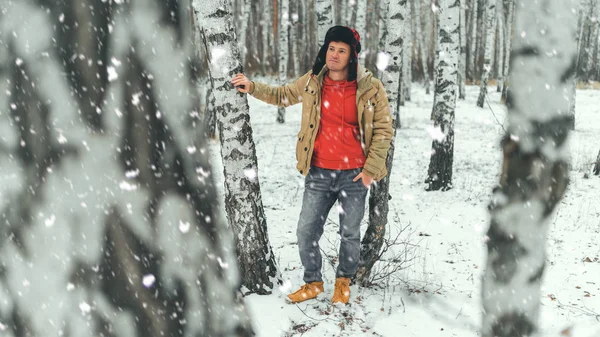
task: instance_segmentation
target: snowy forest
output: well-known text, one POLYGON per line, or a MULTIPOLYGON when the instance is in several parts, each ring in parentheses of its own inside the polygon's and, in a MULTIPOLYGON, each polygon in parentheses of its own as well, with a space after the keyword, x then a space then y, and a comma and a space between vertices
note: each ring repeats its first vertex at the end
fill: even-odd
POLYGON ((503 337, 536 336, 599 337, 600 329, 600 113, 600 0, 42 0, 0 0, 0 337, 139 337, 462 336, 503 337), (385 164, 387 175, 369 187, 360 238, 360 259, 347 304, 331 303, 345 210, 338 204, 330 210, 320 242, 325 296, 293 304, 285 297, 303 284, 303 266, 298 255, 297 226, 306 186, 304 174, 296 169, 297 151, 304 137, 301 127, 303 104, 275 106, 236 90, 231 79, 242 72, 253 82, 283 87, 310 72, 330 26, 352 26, 360 35, 359 63, 382 82, 394 129, 385 164))

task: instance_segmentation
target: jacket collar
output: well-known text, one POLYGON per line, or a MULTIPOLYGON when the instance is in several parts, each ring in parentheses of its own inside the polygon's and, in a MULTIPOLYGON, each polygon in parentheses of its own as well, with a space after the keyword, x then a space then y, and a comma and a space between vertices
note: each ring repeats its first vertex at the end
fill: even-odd
MULTIPOLYGON (((360 97, 369 92, 365 99, 369 99, 377 92, 377 88, 372 85, 371 79, 373 75, 368 69, 359 64, 357 71, 357 102, 360 97)), ((320 72, 315 76, 315 80, 316 80, 319 86, 322 86, 323 78, 328 70, 326 65, 324 65, 320 72)), ((310 77, 306 85, 307 86, 310 81, 310 77)))

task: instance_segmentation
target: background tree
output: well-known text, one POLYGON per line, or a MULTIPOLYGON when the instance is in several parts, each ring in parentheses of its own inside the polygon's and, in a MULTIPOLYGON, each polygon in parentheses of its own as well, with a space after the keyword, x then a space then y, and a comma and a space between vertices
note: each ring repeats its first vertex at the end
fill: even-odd
POLYGON ((485 29, 486 33, 485 38, 485 49, 483 69, 481 77, 480 87, 480 91, 477 102, 477 107, 483 108, 487 93, 488 83, 492 65, 492 58, 495 41, 495 30, 497 18, 496 9, 496 0, 486 0, 485 19, 485 29))
MULTIPOLYGON (((506 35, 504 39, 505 43, 504 44, 505 49, 504 52, 504 59, 503 64, 504 66, 503 75, 508 78, 509 70, 511 49, 511 45, 513 36, 514 18, 514 12, 515 4, 516 0, 508 0, 507 21, 505 32, 506 35)), ((504 102, 506 101, 508 86, 508 82, 505 78, 502 83, 502 88, 501 101, 504 102)))
POLYGON ((436 5, 439 9, 438 16, 439 37, 437 55, 435 95, 432 117, 434 124, 432 151, 426 182, 428 185, 427 190, 440 190, 445 191, 452 188, 452 174, 454 142, 454 125, 456 101, 458 90, 457 82, 458 60, 460 51, 459 44, 459 22, 460 2, 453 0, 438 0, 436 5))
POLYGON ((239 52, 237 48, 232 20, 232 14, 229 10, 229 2, 225 0, 202 1, 194 0, 193 5, 204 36, 204 43, 210 58, 210 75, 214 84, 215 108, 217 114, 224 170, 225 192, 225 206, 230 226, 233 230, 237 251, 237 256, 245 292, 264 294, 270 293, 273 286, 272 278, 279 278, 274 255, 268 238, 266 221, 259 184, 256 152, 252 134, 247 96, 237 93, 231 83, 231 79, 235 74, 243 72, 239 52))
POLYGON ((316 15, 318 36, 317 43, 319 48, 323 44, 327 30, 331 27, 333 23, 333 19, 332 0, 315 0, 315 5, 316 15))
MULTIPOLYGON (((279 34, 279 44, 280 48, 279 55, 279 81, 281 85, 285 85, 288 78, 288 63, 290 46, 288 38, 290 33, 289 0, 279 0, 281 8, 281 16, 279 34)), ((278 107, 277 120, 278 123, 285 123, 285 107, 278 107)))
MULTIPOLYGON (((389 206, 388 202, 390 198, 389 191, 389 186, 394 154, 395 130, 387 156, 386 165, 389 174, 379 182, 371 187, 369 195, 369 220, 367 229, 361 243, 361 250, 359 266, 357 272, 357 280, 364 286, 368 284, 373 266, 379 259, 385 236, 388 220, 389 206)), ((382 78, 387 93, 390 106, 390 112, 392 116, 399 116, 398 90, 399 86, 400 73, 402 68, 403 36, 402 24, 408 4, 407 0, 385 0, 387 34, 385 40, 385 51, 390 57, 390 61, 383 73, 382 78)))
POLYGON ((505 161, 502 176, 506 179, 495 193, 491 207, 491 223, 487 235, 488 257, 482 284, 483 317, 482 328, 482 337, 503 336, 529 336, 537 334, 540 303, 540 286, 546 262, 545 243, 553 210, 562 197, 568 184, 567 139, 569 132, 569 94, 572 78, 575 74, 576 52, 576 0, 549 0, 544 2, 522 1, 516 7, 516 34, 511 59, 511 89, 507 97, 508 113, 508 127, 503 144, 505 161))
POLYGON ((2 334, 8 336, 189 336, 252 336, 249 319, 237 295, 239 281, 231 234, 218 211, 205 137, 196 111, 199 105, 193 80, 196 62, 191 45, 190 2, 168 3, 133 0, 126 3, 97 0, 78 0, 70 2, 30 1, 4 2, 0 31, 1 83, 11 94, 2 96, 0 103, 8 114, 2 114, 3 133, 0 157, 2 171, 15 177, 0 201, 1 222, 0 229, 0 288, 2 292, 2 334), (77 52, 78 58, 67 62, 73 55, 64 51, 77 52))

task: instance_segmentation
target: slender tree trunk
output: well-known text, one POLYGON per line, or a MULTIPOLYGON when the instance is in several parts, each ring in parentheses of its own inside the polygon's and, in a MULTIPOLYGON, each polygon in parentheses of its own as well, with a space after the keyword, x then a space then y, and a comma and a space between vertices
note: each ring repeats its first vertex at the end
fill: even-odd
POLYGON ((424 87, 428 86, 429 80, 428 70, 427 63, 427 50, 428 50, 426 42, 428 43, 429 41, 427 36, 423 36, 422 31, 422 25, 421 18, 422 14, 421 5, 421 0, 414 0, 414 12, 416 32, 416 39, 418 47, 420 57, 419 58, 421 62, 420 65, 422 69, 423 77, 423 83, 424 87))
MULTIPOLYGON (((279 34, 279 43, 280 47, 279 56, 280 54, 279 63, 279 81, 281 85, 285 85, 287 81, 287 72, 289 46, 288 36, 290 29, 289 6, 289 0, 279 0, 281 4, 281 16, 279 34)), ((278 123, 285 123, 285 107, 278 107, 277 120, 278 123)))
MULTIPOLYGON (((388 202, 389 198, 389 179, 393 163, 395 130, 387 156, 386 165, 389 175, 371 187, 369 201, 369 224, 361 244, 361 256, 356 279, 364 286, 369 284, 372 268, 379 259, 381 250, 383 245, 386 231, 389 208, 388 202)), ((402 54, 402 32, 401 28, 403 13, 408 5, 407 0, 383 0, 381 13, 385 16, 383 26, 387 27, 384 41, 383 51, 390 55, 390 62, 381 77, 384 82, 386 88, 397 88, 399 84, 398 77, 401 70, 402 59, 398 56, 402 54)), ((397 90, 386 89, 389 101, 391 114, 398 116, 397 90)))
POLYGON ((562 198, 568 183, 567 143, 569 118, 563 112, 568 110, 569 101, 565 94, 569 91, 576 61, 576 14, 571 11, 576 5, 576 0, 549 0, 545 1, 520 1, 516 7, 516 34, 512 53, 511 88, 507 102, 508 108, 508 127, 503 146, 506 170, 502 174, 505 181, 495 193, 491 206, 491 224, 487 234, 488 258, 482 282, 482 299, 483 307, 482 336, 537 336, 540 304, 540 288, 546 261, 545 245, 553 210, 562 198), (561 51, 557 56, 556 49, 561 51))
POLYGON ((230 226, 234 230, 238 261, 241 271, 243 291, 261 294, 270 293, 273 286, 273 278, 279 277, 274 255, 268 238, 267 229, 260 189, 255 145, 253 141, 247 97, 232 90, 230 79, 237 73, 243 72, 234 38, 230 33, 232 24, 227 0, 215 0, 208 2, 195 0, 194 7, 205 36, 205 43, 211 55, 215 55, 215 51, 219 51, 220 57, 212 59, 210 63, 210 73, 214 84, 215 108, 218 114, 218 122, 221 145, 221 154, 224 162, 225 190, 225 206, 230 226), (229 69, 224 74, 223 69, 229 69))
POLYGON ((439 39, 436 53, 437 57, 435 97, 432 116, 434 121, 434 139, 432 145, 432 153, 428 170, 427 191, 440 190, 445 191, 452 188, 452 176, 454 141, 454 125, 456 101, 458 93, 457 76, 460 50, 459 39, 459 21, 460 5, 458 1, 452 0, 438 0, 439 8, 438 19, 439 39))
POLYGON ((511 49, 511 45, 513 37, 514 25, 514 12, 515 4, 516 0, 508 0, 507 26, 505 30, 506 34, 505 39, 505 47, 506 45, 504 56, 505 56, 504 63, 504 69, 503 73, 505 77, 502 90, 501 99, 502 102, 506 102, 507 93, 509 86, 509 82, 507 79, 509 72, 511 49))
POLYGON ((403 102, 411 100, 412 72, 412 47, 413 43, 412 32, 412 18, 411 7, 409 3, 406 7, 406 15, 404 21, 404 31, 403 35, 404 39, 403 62, 402 82, 401 87, 401 97, 403 102))
POLYGON ((486 24, 485 52, 483 69, 480 86, 480 91, 477 103, 477 107, 483 108, 488 91, 488 82, 491 70, 492 55, 495 38, 496 9, 496 0, 486 0, 487 4, 484 17, 486 24))
POLYGON ((390 57, 390 61, 382 79, 387 94, 391 112, 394 117, 395 128, 401 128, 400 107, 399 99, 400 95, 400 77, 403 67, 403 54, 404 50, 403 45, 405 39, 403 27, 408 5, 407 0, 391 0, 389 3, 389 8, 386 14, 388 33, 386 41, 385 51, 390 57))
POLYGON ((466 73, 466 54, 467 50, 466 39, 466 6, 465 2, 468 0, 460 0, 460 36, 460 46, 459 69, 458 75, 459 95, 459 99, 465 99, 466 95, 465 91, 466 73))
POLYGON ((301 31, 301 25, 299 19, 298 6, 295 6, 293 2, 289 4, 291 17, 290 18, 289 40, 288 42, 289 46, 288 48, 289 52, 288 56, 289 60, 292 64, 292 67, 288 71, 288 78, 295 78, 301 76, 300 69, 301 68, 299 55, 301 55, 300 51, 304 50, 301 45, 300 39, 301 31))
MULTIPOLYGON (((503 73, 504 67, 504 53, 505 49, 504 45, 505 43, 504 39, 505 35, 505 29, 504 12, 503 5, 497 7, 497 26, 496 61, 497 92, 501 92, 503 84, 505 74, 503 73)), ((502 4, 502 2, 499 3, 502 4)))
POLYGON ((476 78, 477 78, 476 71, 478 55, 477 45, 478 19, 478 4, 479 0, 472 0, 472 13, 470 25, 471 32, 470 37, 470 49, 469 71, 470 77, 473 85, 476 78))
POLYGON ((429 95, 431 86, 431 79, 433 76, 434 71, 431 70, 430 64, 435 65, 435 57, 431 57, 434 53, 435 47, 437 43, 436 33, 434 29, 432 29, 434 23, 432 19, 432 15, 434 15, 431 10, 430 6, 425 6, 425 37, 426 55, 425 59, 426 67, 426 80, 425 84, 426 94, 429 95), (431 63, 430 60, 434 60, 431 63))
POLYGON ((594 167, 593 171, 594 175, 600 175, 600 151, 599 151, 594 167))
POLYGON ((577 54, 575 66, 575 75, 572 80, 571 88, 570 92, 569 117, 570 117, 569 126, 570 130, 574 130, 575 121, 576 99, 576 93, 577 85, 579 78, 578 79, 579 70, 578 72, 582 45, 582 38, 584 23, 585 13, 585 8, 583 0, 579 0, 579 5, 578 18, 579 22, 578 27, 576 34, 577 46, 577 54))
POLYGON ((15 176, 0 200, 0 286, 2 290, 1 328, 3 336, 71 336, 86 337, 173 336, 252 336, 250 321, 238 296, 239 276, 233 251, 232 234, 220 216, 208 151, 195 151, 208 146, 196 111, 199 104, 192 71, 198 63, 192 43, 190 2, 166 3, 142 1, 120 2, 96 0, 79 0, 71 2, 49 2, 17 1, 3 5, 2 27, 15 32, 36 32, 33 39, 11 34, 0 46, 0 78, 11 94, 6 99, 13 109, 0 117, 10 119, 4 126, 2 136, 9 148, 0 153, 3 175, 15 176), (67 50, 84 56, 93 76, 77 62, 70 64, 63 59, 67 50), (94 103, 96 116, 86 116, 87 106, 94 103), (86 102, 73 98, 75 92, 88 96, 86 102), (206 174, 201 182, 197 171, 206 174))
POLYGON ((333 19, 332 0, 315 0, 315 7, 318 30, 318 43, 319 49, 324 41, 325 35, 327 31, 333 24, 333 19))

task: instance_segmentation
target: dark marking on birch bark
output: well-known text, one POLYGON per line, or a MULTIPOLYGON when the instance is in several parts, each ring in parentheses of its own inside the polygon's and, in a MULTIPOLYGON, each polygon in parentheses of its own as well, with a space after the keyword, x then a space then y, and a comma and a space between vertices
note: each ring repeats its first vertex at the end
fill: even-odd
POLYGON ((232 34, 222 33, 215 33, 207 36, 207 40, 209 44, 220 45, 232 43, 234 41, 234 37, 232 34))
POLYGON ((494 257, 492 263, 492 267, 495 277, 496 282, 504 284, 508 284, 514 276, 518 267, 518 259, 528 254, 527 250, 521 245, 516 237, 511 237, 505 233, 499 230, 499 225, 493 217, 492 222, 487 234, 489 238, 487 243, 488 249, 488 258, 494 257))
POLYGON ((231 16, 231 13, 228 11, 223 9, 223 8, 219 8, 212 14, 208 15, 208 18, 220 19, 226 17, 231 16))
POLYGON ((528 46, 521 48, 517 49, 513 49, 511 57, 511 59, 515 60, 520 57, 531 57, 540 55, 540 52, 538 48, 533 46, 528 46))
POLYGON ((561 83, 565 83, 569 82, 570 83, 576 75, 577 67, 577 59, 574 55, 572 58, 568 68, 561 74, 560 79, 561 83))
POLYGON ((524 337, 531 336, 535 331, 535 326, 528 318, 525 314, 521 313, 509 313, 499 318, 497 322, 492 326, 492 336, 497 337, 524 337))
POLYGON ((536 273, 531 276, 528 280, 528 284, 529 283, 541 282, 540 281, 543 275, 545 268, 545 262, 536 272, 536 273))

